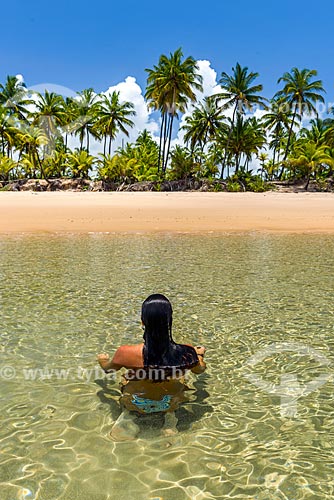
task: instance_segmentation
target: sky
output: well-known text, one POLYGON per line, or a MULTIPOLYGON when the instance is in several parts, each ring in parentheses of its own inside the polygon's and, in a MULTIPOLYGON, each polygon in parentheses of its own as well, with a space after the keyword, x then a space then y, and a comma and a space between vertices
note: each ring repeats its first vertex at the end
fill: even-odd
MULTIPOLYGON (((294 2, 286 0, 277 2, 270 0, 240 1, 212 0, 208 3, 195 0, 172 0, 168 2, 103 0, 92 2, 85 0, 30 1, 14 0, 14 2, 5 2, 1 9, 0 82, 4 82, 7 75, 22 74, 27 86, 60 85, 74 92, 91 87, 97 92, 105 92, 110 88, 122 87, 125 94, 131 97, 131 88, 141 108, 146 82, 145 68, 152 68, 162 54, 169 54, 181 46, 185 56, 191 56, 200 61, 209 78, 207 85, 212 94, 222 71, 229 73, 236 62, 260 74, 258 82, 264 85, 263 95, 269 98, 278 90, 277 79, 286 71, 290 71, 292 67, 317 69, 327 91, 326 98, 327 102, 334 102, 334 47, 332 25, 334 6, 331 0, 294 2), (217 81, 211 81, 214 73, 217 81)), ((154 129, 156 125, 152 122, 148 128, 154 129)), ((147 115, 144 121, 149 122, 151 118, 147 115)))
POLYGON ((4 80, 7 74, 23 74, 28 85, 50 82, 77 90, 92 87, 99 92, 122 81, 128 76, 134 76, 143 88, 146 82, 145 68, 152 68, 162 53, 167 54, 182 46, 185 56, 192 55, 195 59, 208 60, 220 76, 221 71, 230 72, 236 61, 261 75, 260 79, 264 86, 264 93, 269 97, 276 89, 276 81, 284 71, 289 71, 293 66, 317 69, 325 84, 329 97, 334 95, 334 50, 332 22, 334 13, 334 5, 332 0, 294 2, 286 0, 278 2, 270 0, 240 1, 212 0, 207 3, 194 0, 172 0, 168 2, 128 0, 99 0, 95 2, 85 0, 29 1, 15 0, 11 2, 4 2, 1 8, 0 82, 4 80))

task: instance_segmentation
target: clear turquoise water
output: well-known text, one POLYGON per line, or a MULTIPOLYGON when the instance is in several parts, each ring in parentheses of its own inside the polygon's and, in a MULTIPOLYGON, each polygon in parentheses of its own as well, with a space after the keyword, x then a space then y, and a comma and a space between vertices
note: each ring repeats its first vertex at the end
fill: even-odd
POLYGON ((333 283, 334 238, 330 236, 292 235, 153 236, 92 234, 85 236, 9 236, 0 238, 0 356, 0 462, 1 500, 28 499, 50 500, 159 499, 167 500, 238 499, 271 500, 334 499, 334 442, 333 361, 334 334, 333 283), (207 372, 188 381, 192 390, 190 400, 178 410, 178 434, 166 438, 161 432, 163 421, 160 414, 139 419, 140 432, 136 441, 116 442, 110 438, 110 431, 119 414, 119 380, 106 380, 96 366, 95 355, 103 350, 111 353, 119 344, 141 342, 140 309, 142 301, 153 292, 165 293, 174 304, 174 339, 207 346, 207 372), (322 383, 313 387, 308 384, 323 375, 322 383))

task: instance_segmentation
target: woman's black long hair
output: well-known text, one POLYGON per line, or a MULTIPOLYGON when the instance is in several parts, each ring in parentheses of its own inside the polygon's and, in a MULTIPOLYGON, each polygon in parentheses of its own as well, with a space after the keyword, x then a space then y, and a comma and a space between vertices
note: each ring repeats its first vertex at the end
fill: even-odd
POLYGON ((144 340, 143 359, 145 368, 168 368, 166 367, 190 368, 198 364, 198 357, 193 347, 174 343, 172 336, 172 306, 168 299, 162 294, 152 294, 144 302, 142 306, 142 320, 145 329, 144 334, 144 340))

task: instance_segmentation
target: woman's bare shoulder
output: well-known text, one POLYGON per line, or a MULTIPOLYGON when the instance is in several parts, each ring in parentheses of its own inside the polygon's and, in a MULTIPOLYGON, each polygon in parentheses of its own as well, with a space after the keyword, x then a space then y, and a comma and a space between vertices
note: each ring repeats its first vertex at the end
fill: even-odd
POLYGON ((139 367, 143 366, 143 358, 142 354, 143 348, 143 344, 139 344, 135 345, 124 345, 119 347, 115 353, 113 358, 113 362, 119 365, 133 367, 139 367))

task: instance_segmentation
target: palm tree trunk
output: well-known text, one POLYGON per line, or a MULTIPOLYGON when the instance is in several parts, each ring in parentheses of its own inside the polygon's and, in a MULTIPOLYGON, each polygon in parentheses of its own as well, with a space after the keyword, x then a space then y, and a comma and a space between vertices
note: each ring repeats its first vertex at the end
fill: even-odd
POLYGON ((224 177, 224 170, 225 168, 223 164, 222 163, 222 167, 220 179, 223 179, 224 177))
POLYGON ((166 115, 166 118, 164 124, 163 138, 163 142, 162 161, 162 172, 164 168, 165 158, 165 152, 167 139, 167 135, 168 125, 169 127, 168 121, 170 120, 170 116, 168 114, 168 119, 166 115))
MULTIPOLYGON (((204 155, 204 149, 206 144, 208 131, 206 130, 202 144, 200 144, 201 150, 201 151, 204 155)), ((201 162, 202 164, 202 161, 201 162)))
POLYGON ((172 128, 174 116, 172 113, 170 120, 169 130, 168 135, 168 143, 166 156, 165 160, 165 164, 163 169, 163 173, 165 173, 167 168, 168 159, 170 148, 172 132, 172 128))
POLYGON ((277 147, 275 144, 273 154, 273 168, 275 164, 276 151, 277 147))
POLYGON ((311 170, 310 168, 308 175, 306 184, 304 188, 306 192, 308 189, 308 188, 311 176, 311 170))
POLYGON ((292 132, 294 124, 297 111, 297 103, 295 103, 295 105, 293 117, 290 127, 289 132, 288 140, 287 144, 283 161, 285 161, 287 158, 289 151, 290 144, 291 140, 292 132))
MULTIPOLYGON (((238 100, 235 105, 233 113, 231 126, 229 132, 227 142, 226 144, 224 158, 223 163, 222 172, 224 171, 228 154, 228 149, 232 133, 234 126, 235 116, 238 104, 238 100)), ((220 178, 222 179, 222 175, 220 178)))
POLYGON ((105 133, 104 138, 104 153, 103 153, 105 157, 106 153, 106 148, 107 136, 105 133))
MULTIPOLYGON (((284 163, 287 158, 289 151, 290 144, 291 140, 292 132, 297 112, 297 101, 295 104, 293 117, 289 130, 289 132, 287 144, 283 160, 284 163)), ((281 171, 279 175, 279 180, 282 177, 284 169, 284 164, 281 169, 281 171)))
POLYGON ((279 137, 281 130, 280 126, 277 125, 275 128, 276 138, 276 140, 274 144, 273 159, 273 168, 275 165, 275 160, 277 149, 277 144, 281 144, 280 143, 279 137))
POLYGON ((235 160, 236 164, 235 173, 238 173, 239 169, 239 154, 236 154, 235 156, 235 160))
POLYGON ((166 114, 164 113, 162 113, 162 120, 160 129, 159 146, 158 164, 158 172, 160 171, 160 167, 162 148, 162 143, 163 131, 164 123, 166 119, 166 114))
POLYGON ((89 155, 89 132, 87 129, 87 151, 89 155))
POLYGON ((109 155, 111 155, 111 149, 112 141, 112 137, 110 134, 109 141, 109 155))

